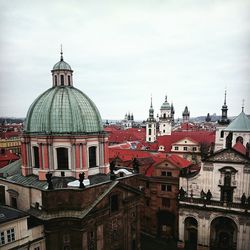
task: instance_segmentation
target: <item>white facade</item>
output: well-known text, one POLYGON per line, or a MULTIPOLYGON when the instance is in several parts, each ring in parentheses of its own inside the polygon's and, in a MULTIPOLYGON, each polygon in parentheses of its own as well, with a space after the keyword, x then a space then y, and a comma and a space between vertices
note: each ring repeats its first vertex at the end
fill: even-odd
POLYGON ((179 248, 189 244, 196 244, 198 249, 211 249, 211 247, 217 247, 218 250, 223 245, 229 247, 225 249, 232 249, 243 250, 250 249, 250 218, 249 214, 250 210, 250 206, 249 201, 242 205, 242 197, 244 193, 246 198, 250 197, 250 159, 231 148, 218 152, 210 156, 202 163, 200 172, 194 176, 180 177, 180 185, 187 193, 187 197, 180 200, 179 221, 179 248), (210 191, 212 195, 211 202, 206 198, 202 199, 201 196, 202 191, 206 194, 210 191))
POLYGON ((146 141, 149 142, 155 142, 156 140, 156 122, 147 122, 146 125, 146 141))

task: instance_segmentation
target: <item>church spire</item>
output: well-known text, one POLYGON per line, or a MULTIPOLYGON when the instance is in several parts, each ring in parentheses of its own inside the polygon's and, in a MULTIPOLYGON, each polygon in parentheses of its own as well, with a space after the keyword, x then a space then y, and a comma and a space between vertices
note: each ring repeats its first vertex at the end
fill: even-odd
POLYGON ((245 99, 243 99, 242 102, 242 112, 244 112, 244 107, 245 99))
POLYGON ((229 120, 227 116, 228 107, 226 103, 227 92, 225 89, 224 99, 224 103, 221 109, 222 113, 221 120, 217 121, 221 124, 229 124, 230 121, 229 120))
POLYGON ((61 45, 61 50, 60 55, 61 53, 60 61, 63 61, 63 56, 62 43, 61 45))

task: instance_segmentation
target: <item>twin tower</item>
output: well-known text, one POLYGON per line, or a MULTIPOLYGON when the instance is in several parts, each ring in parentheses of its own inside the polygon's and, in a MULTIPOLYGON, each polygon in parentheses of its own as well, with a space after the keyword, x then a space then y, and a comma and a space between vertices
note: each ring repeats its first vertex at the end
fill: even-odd
POLYGON ((159 127, 159 136, 168 135, 172 134, 171 133, 172 127, 174 120, 174 113, 175 113, 174 109, 173 104, 170 105, 167 100, 167 96, 165 96, 165 100, 160 109, 160 117, 157 117, 157 121, 154 117, 154 111, 152 103, 152 96, 151 99, 151 103, 149 111, 149 116, 146 122, 146 141, 148 142, 152 142, 156 141, 156 135, 157 123, 158 121, 159 127))

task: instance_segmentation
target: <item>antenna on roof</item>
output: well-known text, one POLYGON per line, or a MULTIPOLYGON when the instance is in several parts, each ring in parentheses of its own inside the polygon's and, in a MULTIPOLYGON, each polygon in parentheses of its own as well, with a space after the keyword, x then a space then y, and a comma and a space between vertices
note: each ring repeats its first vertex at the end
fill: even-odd
POLYGON ((242 112, 244 112, 244 107, 245 99, 242 99, 242 112))
POLYGON ((60 55, 61 53, 61 59, 59 60, 63 61, 63 56, 62 43, 61 46, 61 50, 60 55))

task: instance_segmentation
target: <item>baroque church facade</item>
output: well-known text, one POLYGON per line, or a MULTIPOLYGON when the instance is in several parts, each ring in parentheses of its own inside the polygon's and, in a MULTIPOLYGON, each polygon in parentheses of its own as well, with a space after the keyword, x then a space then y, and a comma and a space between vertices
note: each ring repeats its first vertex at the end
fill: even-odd
POLYGON ((201 169, 198 173, 185 175, 180 178, 179 205, 179 247, 187 249, 204 249, 221 250, 225 249, 236 250, 243 250, 250 249, 250 243, 249 239, 250 231, 250 163, 249 152, 250 120, 245 114, 243 108, 241 113, 229 124, 227 116, 226 94, 224 104, 222 107, 222 117, 219 122, 219 127, 216 132, 216 144, 218 150, 208 156, 201 164, 201 169))

